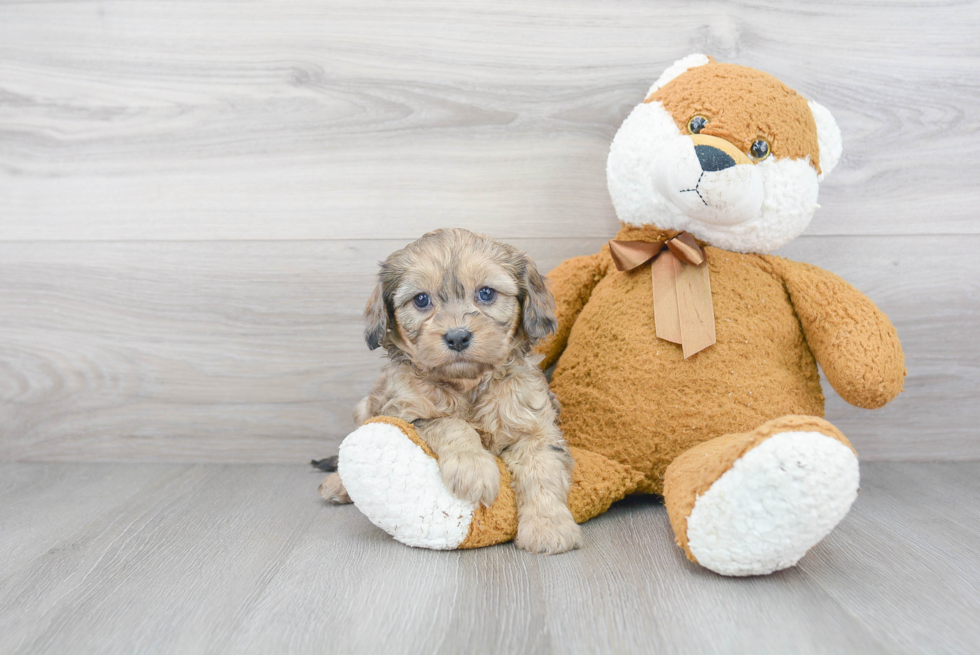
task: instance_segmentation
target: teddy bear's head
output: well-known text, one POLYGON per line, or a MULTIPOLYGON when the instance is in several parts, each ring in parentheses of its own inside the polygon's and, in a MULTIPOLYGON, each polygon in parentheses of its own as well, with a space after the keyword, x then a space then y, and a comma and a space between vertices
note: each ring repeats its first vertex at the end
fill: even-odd
POLYGON ((838 163, 842 148, 840 132, 828 109, 804 98, 770 75, 744 66, 720 63, 697 53, 680 60, 665 71, 619 129, 613 141, 607 165, 608 188, 619 219, 631 225, 655 225, 663 229, 684 230, 717 247, 740 252, 769 252, 792 240, 806 228, 817 206, 818 183, 838 163))

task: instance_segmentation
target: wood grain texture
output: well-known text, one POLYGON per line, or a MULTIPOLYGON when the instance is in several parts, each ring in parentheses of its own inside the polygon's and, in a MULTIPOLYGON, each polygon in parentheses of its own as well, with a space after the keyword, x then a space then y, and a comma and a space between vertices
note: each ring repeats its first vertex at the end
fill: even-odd
POLYGON ((142 464, 122 466, 109 464, 78 467, 31 465, 1 468, 0 499, 0 575, 16 570, 34 559, 42 549, 49 547, 48 556, 58 557, 63 549, 76 550, 74 544, 63 544, 65 535, 77 532, 105 513, 125 505, 133 496, 178 473, 186 467, 142 464))
POLYGON ((980 166, 980 79, 980 3, 943 0, 922 3, 696 2, 505 2, 457 4, 440 0, 295 2, 151 0, 139 3, 78 1, 0 2, 0 460, 68 461, 293 462, 332 452, 351 426, 350 407, 367 391, 380 362, 361 346, 359 315, 376 261, 429 228, 454 225, 483 230, 527 248, 545 271, 568 256, 593 252, 618 229, 605 184, 605 157, 615 129, 665 67, 694 50, 767 70, 833 110, 845 135, 844 159, 821 189, 821 208, 805 236, 785 248, 786 255, 836 271, 868 294, 893 317, 906 348, 909 372, 905 395, 878 413, 850 408, 828 389, 828 416, 846 432, 866 459, 980 459, 977 317, 977 171, 980 166))
POLYGON ((339 0, 328 2, 111 2, 81 1, 0 5, 0 240, 413 238, 429 228, 451 224, 496 232, 505 237, 610 236, 616 228, 603 173, 609 141, 622 120, 662 71, 676 59, 697 50, 768 71, 833 110, 846 137, 844 160, 825 185, 811 234, 977 233, 975 172, 980 166, 980 81, 976 32, 980 11, 977 2, 856 3, 768 2, 516 2, 455 3, 433 0, 392 3, 339 0))
POLYGON ((664 508, 648 498, 630 499, 585 524, 586 547, 557 557, 536 556, 507 545, 469 551, 436 552, 402 547, 368 522, 353 506, 329 507, 315 496, 319 475, 298 466, 0 464, 0 488, 0 502, 20 493, 18 504, 0 503, 0 563, 12 543, 32 555, 0 569, 0 651, 11 654, 53 652, 148 653, 650 653, 947 653, 971 651, 980 637, 980 553, 977 549, 980 463, 865 463, 861 495, 843 524, 794 568, 765 578, 722 578, 686 561, 673 542, 664 508), (86 517, 69 525, 48 515, 52 499, 27 489, 51 489, 65 480, 95 480, 86 493, 63 497, 64 512, 86 517))
MULTIPOLYGON (((351 408, 369 389, 381 368, 380 354, 368 352, 361 335, 361 313, 380 259, 403 242, 373 241, 313 242, 93 243, 82 249, 71 243, 0 244, 0 459, 46 461, 111 461, 115 460, 300 462, 333 452, 352 427, 351 408)), ((871 460, 973 459, 980 457, 975 391, 980 383, 980 351, 972 321, 980 310, 980 285, 974 271, 980 237, 805 237, 783 250, 782 254, 833 270, 870 296, 894 320, 905 348, 909 373, 903 394, 883 410, 869 411, 848 406, 826 385, 829 419, 847 433, 864 458, 871 460)), ((515 240, 547 270, 567 257, 597 251, 601 240, 515 240)))
POLYGON ((862 466, 860 507, 825 542, 801 563, 801 572, 812 579, 852 616, 870 629, 875 639, 887 647, 888 652, 960 653, 976 651, 980 611, 980 546, 980 486, 977 482, 977 464, 953 465, 918 463, 862 466), (872 601, 872 597, 889 597, 887 607, 872 601), (923 593, 923 589, 942 589, 942 594, 923 593))
MULTIPOLYGON (((104 460, 301 462, 326 451, 332 452, 353 425, 352 406, 366 394, 381 368, 381 355, 369 352, 363 341, 361 315, 381 259, 405 243, 392 241, 305 242, 99 243, 80 249, 72 243, 0 244, 0 432, 0 460, 104 460)), ((597 244, 567 240, 557 243, 517 244, 547 250, 541 265, 550 267, 597 244)))

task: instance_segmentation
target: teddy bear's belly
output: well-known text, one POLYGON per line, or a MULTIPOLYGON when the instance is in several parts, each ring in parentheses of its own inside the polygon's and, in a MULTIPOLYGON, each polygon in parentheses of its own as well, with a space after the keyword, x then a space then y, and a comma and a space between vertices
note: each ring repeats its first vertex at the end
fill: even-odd
POLYGON ((784 287, 751 256, 715 251, 719 254, 709 258, 718 343, 684 361, 680 346, 657 338, 655 330, 649 265, 631 273, 614 272, 600 282, 572 329, 568 344, 553 374, 552 387, 562 405, 561 422, 568 442, 630 465, 647 477, 639 491, 661 493, 663 473, 674 458, 692 446, 721 435, 751 430, 768 420, 788 414, 823 415, 823 399, 816 366, 784 287))

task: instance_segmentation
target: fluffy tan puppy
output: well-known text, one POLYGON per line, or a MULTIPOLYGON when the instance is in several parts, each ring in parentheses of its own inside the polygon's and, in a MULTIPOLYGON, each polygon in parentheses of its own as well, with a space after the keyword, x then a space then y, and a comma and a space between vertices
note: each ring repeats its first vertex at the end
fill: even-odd
MULTIPOLYGON (((365 337, 370 349, 385 347, 389 360, 369 396, 357 404, 353 415, 358 426, 375 416, 395 417, 414 424, 419 434, 437 456, 442 478, 449 490, 459 498, 489 507, 499 495, 501 474, 494 456, 499 456, 509 470, 516 499, 518 517, 517 546, 532 552, 553 554, 579 547, 583 537, 566 503, 574 463, 557 424, 559 407, 538 364, 540 358, 530 354, 536 343, 555 330, 554 301, 532 261, 516 248, 462 229, 434 230, 391 256, 382 264, 378 282, 365 310, 365 337)), ((333 473, 321 485, 322 496, 335 503, 351 502, 338 473, 333 473)))

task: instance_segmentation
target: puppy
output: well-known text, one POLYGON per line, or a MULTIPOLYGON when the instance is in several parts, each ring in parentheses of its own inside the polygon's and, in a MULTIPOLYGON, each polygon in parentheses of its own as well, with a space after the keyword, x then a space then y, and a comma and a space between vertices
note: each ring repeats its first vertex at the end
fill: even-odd
MULTIPOLYGON (((494 456, 502 458, 512 476, 518 511, 517 546, 532 552, 554 554, 580 547, 583 537, 567 506, 573 462, 558 425, 558 405, 531 351, 534 345, 556 329, 553 298, 530 258, 513 247, 460 228, 433 231, 389 257, 381 266, 379 281, 365 309, 365 338, 370 349, 385 347, 389 359, 369 396, 356 405, 354 416, 357 426, 375 415, 394 416, 412 423, 438 457, 442 478, 449 489, 457 496, 489 507, 499 494, 500 474, 494 456)), ((321 484, 321 495, 335 503, 351 502, 336 472, 321 484)))

